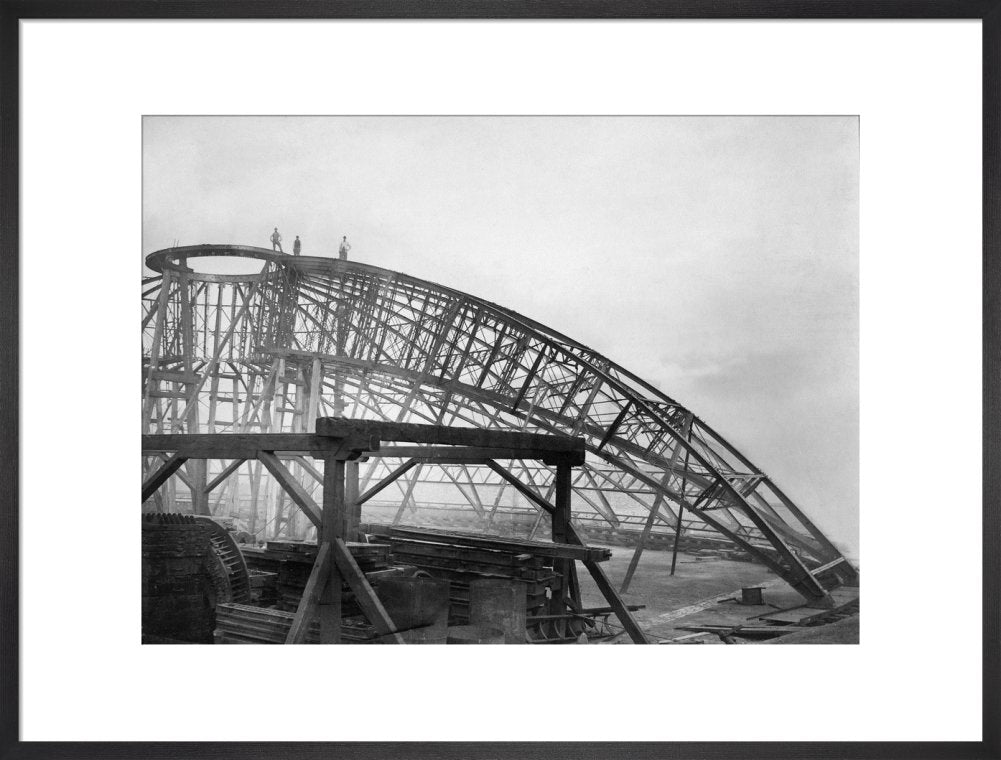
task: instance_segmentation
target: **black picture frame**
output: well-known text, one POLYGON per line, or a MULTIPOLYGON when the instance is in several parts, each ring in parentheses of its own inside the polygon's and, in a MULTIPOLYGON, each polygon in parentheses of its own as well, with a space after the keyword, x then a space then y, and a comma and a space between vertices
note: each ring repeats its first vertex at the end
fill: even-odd
POLYGON ((998 587, 1001 576, 1001 518, 997 507, 1001 483, 1001 443, 999 377, 1001 373, 1001 275, 998 248, 1001 243, 1001 77, 1001 0, 678 0, 214 0, 5 0, 0 6, 0 316, 0 760, 74 758, 285 758, 289 760, 320 758, 455 758, 488 760, 542 758, 759 758, 918 759, 1001 758, 1001 594, 998 587), (20 742, 19 737, 19 492, 18 488, 19 444, 19 22, 23 19, 108 19, 664 19, 981 19, 983 54, 983 401, 983 653, 982 738, 981 742, 428 742, 235 743, 221 742, 20 742))

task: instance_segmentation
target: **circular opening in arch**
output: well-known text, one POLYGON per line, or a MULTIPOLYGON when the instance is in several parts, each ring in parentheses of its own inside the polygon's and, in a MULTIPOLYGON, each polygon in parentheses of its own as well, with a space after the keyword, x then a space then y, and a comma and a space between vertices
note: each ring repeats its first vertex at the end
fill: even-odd
POLYGON ((217 256, 207 255, 187 258, 186 263, 187 267, 198 274, 247 276, 260 274, 268 263, 261 259, 235 255, 225 256, 217 256))
POLYGON ((146 265, 155 272, 187 272, 190 279, 197 281, 222 282, 249 282, 260 281, 270 264, 292 258, 269 250, 249 246, 206 244, 175 247, 154 252, 146 257, 146 265))

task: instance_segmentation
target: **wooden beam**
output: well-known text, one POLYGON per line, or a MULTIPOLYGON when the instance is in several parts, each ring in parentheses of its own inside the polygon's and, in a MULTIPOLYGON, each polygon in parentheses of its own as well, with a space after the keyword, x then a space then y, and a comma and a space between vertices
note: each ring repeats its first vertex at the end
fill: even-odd
POLYGON ((208 494, 224 481, 243 464, 247 459, 235 459, 231 464, 227 466, 211 481, 205 486, 205 493, 208 494))
MULTIPOLYGON (((293 461, 300 465, 306 473, 310 475, 317 483, 322 484, 323 480, 323 474, 306 459, 301 456, 296 455, 288 457, 293 461)), ((278 457, 284 459, 284 455, 278 457)))
POLYGON ((555 509, 552 515, 552 538, 555 543, 567 543, 568 531, 570 525, 571 509, 571 468, 567 465, 561 465, 557 467, 555 485, 555 509))
POLYGON ((164 452, 177 452, 190 459, 255 459, 259 451, 306 453, 318 458, 334 457, 353 458, 364 452, 370 452, 379 449, 379 438, 362 434, 354 436, 323 436, 306 433, 263 433, 257 434, 235 433, 219 433, 215 434, 155 434, 142 436, 142 449, 144 454, 164 452))
POLYGON ((324 460, 323 504, 322 520, 318 527, 320 539, 331 546, 334 560, 331 564, 326 585, 319 599, 320 641, 324 644, 338 644, 341 640, 342 610, 342 580, 337 560, 338 545, 343 534, 344 488, 344 460, 332 459, 324 460))
POLYGON ((311 365, 311 369, 309 375, 309 390, 308 403, 306 411, 306 430, 309 432, 315 432, 315 425, 318 413, 321 389, 323 370, 323 366, 321 362, 318 358, 314 358, 311 365))
POLYGON ((322 512, 320 508, 312 498, 294 478, 281 461, 271 452, 260 451, 257 457, 269 471, 282 488, 307 516, 315 526, 320 527, 322 520, 322 512))
POLYGON ((457 533, 438 529, 400 527, 374 524, 368 526, 368 532, 378 536, 416 541, 463 546, 491 551, 503 551, 516 554, 529 553, 537 556, 578 560, 607 561, 611 556, 611 550, 600 547, 590 547, 568 537, 568 543, 555 543, 481 535, 457 533))
POLYGON ((517 448, 479 447, 473 446, 432 446, 396 446, 382 447, 377 451, 365 455, 368 457, 417 459, 426 462, 448 464, 484 464, 487 459, 499 459, 504 460, 519 459, 540 460, 547 464, 559 464, 565 462, 569 464, 580 464, 576 452, 556 453, 548 451, 517 448))
POLYGON ((157 303, 156 321, 150 353, 149 370, 144 389, 145 393, 143 407, 143 430, 149 429, 150 417, 153 411, 153 400, 151 393, 159 388, 159 381, 155 379, 154 374, 157 370, 160 353, 165 320, 166 306, 169 296, 171 274, 170 270, 165 270, 157 303))
POLYGON ((381 636, 389 636, 389 641, 396 644, 401 644, 405 643, 397 631, 394 623, 343 541, 338 538, 332 542, 335 563, 354 593, 356 600, 370 622, 381 636))
POLYGON ((549 514, 553 514, 556 510, 555 506, 550 503, 529 488, 521 481, 504 468, 493 461, 488 461, 486 464, 523 495, 542 509, 549 514))
POLYGON ((316 614, 320 596, 324 589, 328 579, 331 561, 330 543, 324 541, 320 546, 290 629, 284 644, 300 644, 304 642, 310 625, 316 614))
MULTIPOLYGON (((554 543, 564 544, 568 542, 568 532, 570 527, 571 507, 571 469, 568 465, 562 464, 557 467, 555 479, 555 508, 551 515, 551 536, 554 543)), ((561 580, 560 593, 551 598, 549 608, 551 614, 563 614, 566 610, 567 602, 570 592, 572 560, 558 559, 554 561, 554 569, 561 580)))
MULTIPOLYGON (((593 560, 582 560, 607 602, 613 609, 620 622, 634 643, 641 644, 649 644, 649 641, 630 611, 609 580, 601 566, 593 560)), ((567 526, 567 536, 569 541, 583 546, 584 542, 580 538, 572 524, 567 526)))
POLYGON ((359 541, 358 529, 361 513, 361 506, 358 502, 359 490, 359 464, 357 460, 345 462, 345 541, 359 541))
MULTIPOLYGON (((185 472, 184 468, 176 470, 175 476, 187 487, 190 489, 194 487, 192 482, 185 472)), ((166 453, 161 453, 157 456, 164 462, 168 461, 170 457, 166 453)))
POLYGON ((369 436, 384 441, 395 441, 426 444, 458 445, 572 454, 576 454, 582 464, 585 452, 584 439, 566 436, 423 424, 383 422, 342 418, 320 418, 317 422, 317 434, 340 437, 369 436))
POLYGON ((402 464, 375 485, 368 489, 356 499, 359 505, 363 504, 384 489, 390 485, 402 475, 418 464, 418 460, 411 460, 402 464))
POLYGON ((143 483, 142 490, 142 503, 147 500, 186 462, 188 457, 175 453, 154 473, 143 483))
POLYGON ((203 459, 193 459, 188 461, 186 465, 191 483, 189 489, 193 513, 199 515, 210 515, 207 493, 205 489, 207 481, 207 461, 203 459))
POLYGON ((585 560, 584 564, 590 573, 596 584, 614 611, 619 620, 634 643, 639 644, 649 644, 649 641, 631 613, 618 594, 605 574, 603 568, 596 562, 585 560))

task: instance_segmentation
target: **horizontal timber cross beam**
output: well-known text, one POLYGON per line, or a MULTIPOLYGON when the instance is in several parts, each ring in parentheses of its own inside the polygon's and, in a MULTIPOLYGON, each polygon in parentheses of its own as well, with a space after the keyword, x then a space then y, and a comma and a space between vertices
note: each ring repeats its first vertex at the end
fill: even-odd
POLYGON ((550 458, 562 464, 583 465, 585 455, 585 441, 578 437, 475 428, 454 427, 424 424, 383 422, 342 418, 319 418, 316 423, 317 434, 321 436, 371 436, 382 441, 406 442, 420 444, 433 444, 451 446, 466 446, 505 450, 511 452, 523 452, 520 457, 536 459, 550 458))
POLYGON ((329 436, 304 433, 283 433, 237 434, 218 433, 214 434, 148 434, 142 436, 143 455, 172 452, 189 459, 256 459, 261 452, 304 453, 317 458, 333 458, 354 459, 366 453, 378 451, 380 444, 378 437, 367 434, 329 436))
POLYGON ((428 463, 441 464, 486 464, 487 460, 500 459, 504 460, 521 459, 541 461, 545 464, 556 465, 563 463, 574 465, 578 457, 575 452, 565 453, 557 453, 535 449, 528 449, 470 446, 395 446, 383 447, 364 456, 366 457, 414 459, 428 463))

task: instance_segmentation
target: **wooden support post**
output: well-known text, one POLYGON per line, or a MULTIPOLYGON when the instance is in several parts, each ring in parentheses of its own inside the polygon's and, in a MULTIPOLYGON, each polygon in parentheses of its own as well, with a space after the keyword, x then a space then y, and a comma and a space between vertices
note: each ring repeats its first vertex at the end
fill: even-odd
MULTIPOLYGON (((210 387, 210 400, 208 422, 208 432, 216 432, 216 417, 219 387, 219 368, 217 364, 213 369, 210 387)), ((222 284, 216 284, 217 299, 216 304, 213 354, 217 348, 222 333, 221 322, 223 307, 223 289, 222 284)), ((208 326, 207 309, 205 326, 206 330, 208 326)), ((237 394, 233 392, 234 400, 237 394)), ((206 301, 208 295, 206 290, 206 301)))
MULTIPOLYGON (((328 458, 324 460, 323 504, 320 530, 322 543, 331 543, 336 558, 337 552, 334 544, 343 536, 344 494, 344 476, 345 464, 343 460, 328 458)), ((341 574, 336 561, 331 564, 326 583, 319 600, 320 640, 322 644, 339 644, 341 639, 341 593, 342 583, 341 574)))
POLYGON ((207 459, 192 459, 187 463, 192 509, 192 513, 198 515, 211 515, 208 504, 207 479, 207 459))
POLYGON ((322 363, 318 358, 314 358, 312 362, 309 374, 309 389, 306 408, 305 430, 312 433, 315 432, 316 422, 321 394, 321 390, 323 370, 322 363))
POLYGON ((396 631, 395 625, 363 573, 352 556, 343 540, 338 538, 333 541, 332 545, 336 569, 340 571, 338 581, 342 575, 354 593, 359 605, 378 633, 383 636, 388 636, 391 643, 404 644, 402 637, 396 631))
POLYGON ((361 515, 361 506, 358 502, 359 492, 359 465, 356 459, 345 462, 345 496, 346 506, 345 529, 345 541, 359 541, 358 529, 361 515))
MULTIPOLYGON (((250 512, 248 528, 250 533, 254 536, 255 540, 257 536, 258 510, 262 469, 262 465, 259 460, 255 460, 250 468, 250 512)), ((262 523, 267 524, 267 517, 265 513, 262 523)))
POLYGON ((171 281, 171 273, 169 269, 164 269, 161 288, 158 298, 156 312, 156 321, 150 353, 150 363, 144 391, 143 422, 142 428, 144 432, 151 429, 150 424, 155 402, 158 407, 159 400, 153 397, 153 392, 159 389, 159 382, 156 378, 156 374, 165 322, 166 305, 168 300, 171 281))
POLYGON ((329 578, 332 561, 331 543, 324 542, 320 546, 311 572, 286 639, 285 644, 300 644, 304 642, 310 625, 316 616, 320 597, 329 578))
MULTIPOLYGON (((556 469, 555 482, 555 508, 552 514, 552 540, 557 543, 569 543, 571 508, 571 467, 566 464, 559 464, 556 469)), ((550 614, 560 615, 565 613, 568 599, 571 595, 571 570, 573 564, 571 560, 557 559, 553 564, 560 581, 560 591, 550 601, 550 614)))

